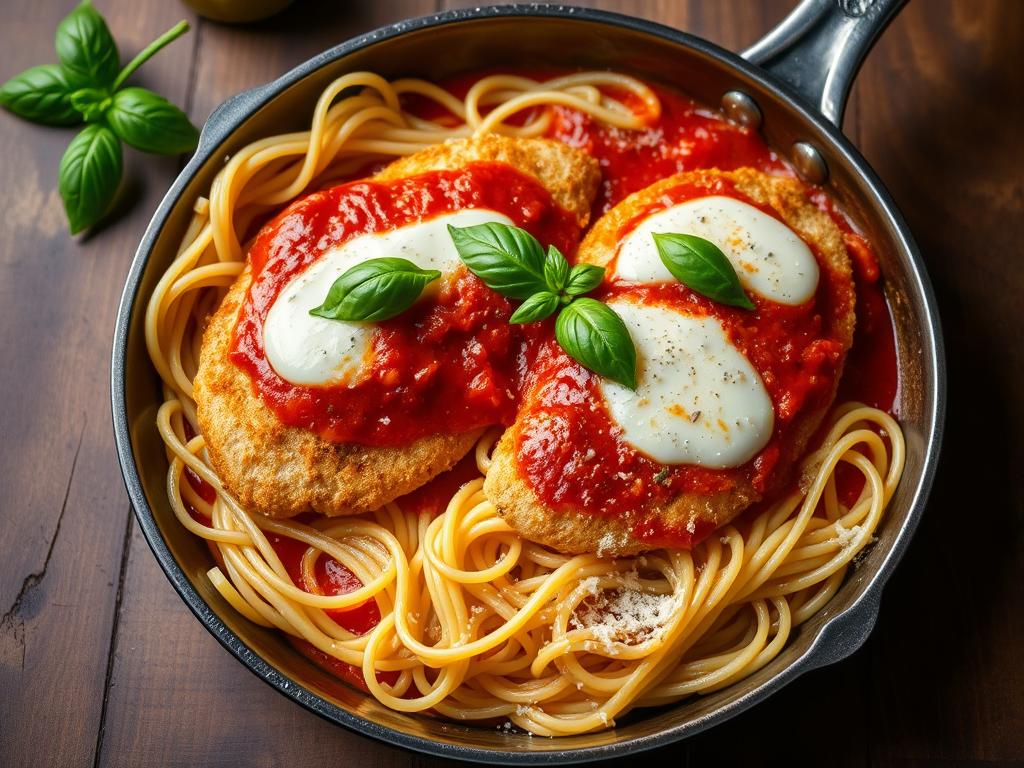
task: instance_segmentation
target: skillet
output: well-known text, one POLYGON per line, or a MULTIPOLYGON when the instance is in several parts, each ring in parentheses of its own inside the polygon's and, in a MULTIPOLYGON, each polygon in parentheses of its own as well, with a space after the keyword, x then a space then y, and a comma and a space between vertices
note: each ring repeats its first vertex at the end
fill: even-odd
POLYGON ((938 460, 945 406, 945 364, 935 301, 921 257, 902 218, 878 178, 838 128, 849 89, 862 59, 905 0, 803 0, 781 24, 739 56, 698 38, 658 24, 608 12, 564 6, 522 5, 455 10, 398 23, 348 41, 307 61, 275 81, 234 96, 215 110, 202 132, 199 148, 167 193, 143 237, 130 270, 117 316, 111 370, 112 404, 116 444, 125 482, 141 529, 174 588, 209 631, 250 670, 289 697, 328 720, 387 743, 434 755, 494 764, 563 764, 621 756, 664 745, 711 727, 758 703, 803 673, 844 659, 863 644, 876 622, 882 589, 904 552, 924 510, 938 460), (224 158, 258 137, 304 128, 320 90, 345 71, 370 69, 387 77, 414 76, 436 80, 461 72, 505 66, 614 69, 673 85, 706 105, 719 106, 729 119, 755 128, 809 182, 823 185, 876 248, 896 331, 900 377, 898 413, 907 440, 907 467, 874 544, 827 606, 799 628, 779 656, 755 674, 721 691, 654 710, 636 710, 607 732, 551 739, 394 712, 317 668, 294 650, 280 634, 250 624, 229 607, 204 577, 211 560, 205 545, 176 522, 165 495, 167 461, 153 421, 161 399, 158 379, 146 356, 143 327, 145 304, 187 225, 193 199, 208 189, 224 158))

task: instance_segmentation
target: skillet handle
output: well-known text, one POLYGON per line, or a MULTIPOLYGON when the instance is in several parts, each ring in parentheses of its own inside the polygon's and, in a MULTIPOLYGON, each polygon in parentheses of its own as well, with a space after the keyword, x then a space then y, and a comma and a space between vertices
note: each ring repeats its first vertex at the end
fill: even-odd
POLYGON ((741 53, 742 58, 760 66, 797 92, 809 104, 815 107, 831 122, 840 127, 851 84, 864 58, 880 34, 907 0, 802 0, 798 6, 777 26, 758 42, 741 53))

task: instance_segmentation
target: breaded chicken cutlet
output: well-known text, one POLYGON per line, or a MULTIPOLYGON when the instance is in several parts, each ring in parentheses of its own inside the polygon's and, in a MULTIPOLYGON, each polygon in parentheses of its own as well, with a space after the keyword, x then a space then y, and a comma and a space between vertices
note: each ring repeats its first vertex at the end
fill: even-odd
MULTIPOLYGON (((375 446, 328 442, 312 431, 283 424, 255 390, 248 374, 229 360, 236 322, 253 278, 248 267, 234 283, 204 332, 199 369, 194 383, 199 423, 213 465, 225 486, 245 509, 272 517, 285 518, 310 511, 330 516, 358 514, 372 510, 419 487, 453 465, 471 449, 482 430, 476 429, 458 434, 430 434, 403 446, 375 446)), ((540 182, 559 206, 573 216, 581 229, 585 226, 600 176, 595 160, 554 140, 487 137, 449 141, 395 161, 370 180, 384 183, 432 171, 455 169, 477 162, 506 164, 540 182)))
POLYGON ((597 552, 614 555, 630 555, 662 546, 655 541, 638 538, 635 532, 639 521, 656 530, 710 531, 729 522, 750 505, 773 492, 792 477, 792 470, 834 399, 845 354, 853 343, 855 297, 850 262, 840 230, 833 221, 809 200, 802 185, 796 180, 771 176, 750 168, 732 172, 696 171, 665 179, 626 198, 595 223, 580 247, 576 260, 608 267, 613 262, 626 229, 667 191, 685 184, 712 188, 717 180, 728 183, 753 202, 770 208, 815 251, 821 268, 837 288, 831 313, 821 331, 841 346, 842 356, 829 392, 816 407, 799 412, 790 426, 777 463, 778 471, 769 486, 758 491, 748 474, 737 478, 728 491, 712 493, 682 493, 624 515, 600 515, 562 504, 557 510, 538 496, 522 469, 517 451, 525 412, 532 394, 528 393, 519 417, 496 444, 484 491, 506 521, 525 537, 567 553, 597 552))

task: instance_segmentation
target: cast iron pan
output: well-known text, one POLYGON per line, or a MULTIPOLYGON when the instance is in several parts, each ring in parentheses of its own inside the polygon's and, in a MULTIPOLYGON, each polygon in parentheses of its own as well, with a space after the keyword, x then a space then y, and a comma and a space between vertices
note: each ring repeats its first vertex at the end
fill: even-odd
POLYGON ((902 4, 902 0, 804 0, 783 23, 741 56, 676 30, 622 15, 565 6, 510 6, 451 11, 396 24, 348 41, 315 57, 270 84, 234 96, 215 111, 204 128, 200 146, 161 203, 141 243, 128 276, 117 319, 112 362, 112 406, 118 454, 139 525, 173 586, 211 633, 249 669, 289 697, 327 719, 387 743, 437 755, 498 764, 569 763, 624 755, 670 743, 711 727, 761 701, 799 675, 844 658, 861 646, 875 623, 882 589, 908 544, 924 508, 939 452, 945 397, 945 374, 939 324, 933 296, 921 258, 901 217, 874 173, 837 128, 852 77, 871 44, 902 4), (435 80, 466 70, 500 67, 613 68, 674 85, 708 105, 721 105, 729 118, 760 127, 766 139, 810 181, 824 184, 876 246, 897 331, 900 371, 899 416, 907 437, 907 468, 875 543, 827 607, 798 629, 787 648, 759 672, 725 690, 660 709, 635 711, 606 733, 550 739, 393 712, 320 670, 291 648, 282 635, 247 623, 224 602, 204 577, 211 560, 204 543, 184 530, 172 515, 165 493, 166 457, 153 420, 161 399, 158 379, 146 355, 143 333, 144 307, 186 227, 194 198, 206 192, 225 157, 253 139, 306 127, 317 96, 329 82, 348 70, 373 70, 387 77, 416 76, 435 80))

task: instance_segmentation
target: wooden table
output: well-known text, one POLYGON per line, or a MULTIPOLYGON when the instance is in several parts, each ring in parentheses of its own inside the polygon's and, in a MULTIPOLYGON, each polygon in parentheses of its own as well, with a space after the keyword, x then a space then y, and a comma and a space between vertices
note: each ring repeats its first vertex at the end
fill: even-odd
MULTIPOLYGON (((1024 240, 1024 1, 917 1, 900 15, 870 56, 857 82, 844 128, 885 180, 915 232, 936 287, 948 344, 950 401, 944 457, 930 507, 913 545, 887 591, 877 629, 865 648, 844 663, 807 675, 764 704, 719 728, 654 755, 674 765, 714 762, 761 764, 767 755, 801 764, 1024 763, 1024 357, 1022 244, 1024 240)), ((193 618, 161 574, 134 522, 115 458, 109 412, 108 365, 115 308, 135 245, 181 162, 128 153, 126 186, 117 220, 79 242, 68 238, 55 186, 57 163, 71 133, 32 126, 0 113, 0 566, 0 765, 279 765, 430 765, 434 763, 346 732, 303 710, 246 673, 193 618)), ((196 29, 146 65, 136 79, 184 105, 197 125, 228 95, 273 78, 318 51, 371 28, 450 5, 445 2, 301 2, 274 20, 245 27, 213 25, 168 0, 96 0, 127 57, 184 15, 196 29)), ((791 2, 608 0, 597 5, 661 21, 736 49, 750 43, 785 13, 791 2)), ((72 1, 7 0, 0 35, 0 78, 53 59, 52 32, 72 1)))

